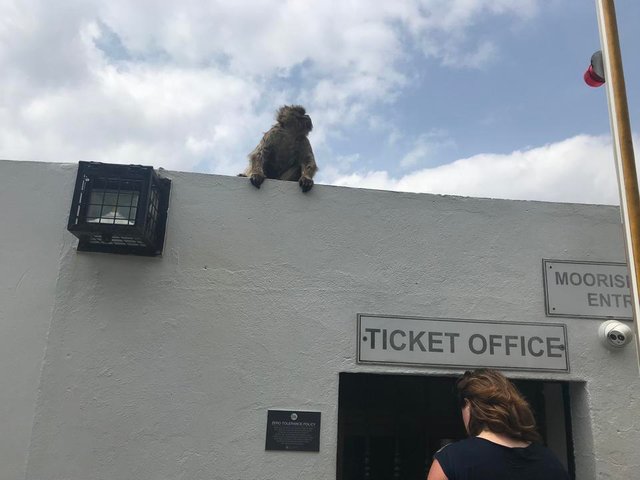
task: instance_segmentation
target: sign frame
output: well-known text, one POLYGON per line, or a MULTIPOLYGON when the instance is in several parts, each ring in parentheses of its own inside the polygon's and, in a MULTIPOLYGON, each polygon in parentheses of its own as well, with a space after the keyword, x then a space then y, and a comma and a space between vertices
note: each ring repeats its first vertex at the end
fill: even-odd
POLYGON ((549 297, 549 286, 547 280, 547 263, 557 263, 586 265, 625 266, 628 270, 628 264, 624 262, 589 261, 547 259, 543 258, 542 263, 543 292, 545 307, 545 315, 549 317, 564 318, 579 318, 586 319, 609 320, 614 319, 629 322, 633 322, 633 312, 631 317, 622 316, 604 315, 573 314, 567 313, 552 313, 549 297))
POLYGON ((356 363, 366 365, 398 366, 430 368, 457 369, 466 369, 493 368, 499 370, 554 373, 563 374, 567 374, 571 373, 569 357, 570 358, 567 329, 567 325, 563 323, 535 322, 506 322, 487 320, 427 317, 400 315, 372 314, 359 313, 357 315, 356 340, 356 363), (365 360, 361 360, 361 321, 363 317, 397 319, 415 321, 437 321, 464 323, 471 323, 497 325, 512 325, 558 327, 562 329, 564 344, 565 361, 566 369, 561 369, 557 368, 513 367, 497 365, 483 364, 482 365, 454 364, 420 363, 387 361, 365 360))

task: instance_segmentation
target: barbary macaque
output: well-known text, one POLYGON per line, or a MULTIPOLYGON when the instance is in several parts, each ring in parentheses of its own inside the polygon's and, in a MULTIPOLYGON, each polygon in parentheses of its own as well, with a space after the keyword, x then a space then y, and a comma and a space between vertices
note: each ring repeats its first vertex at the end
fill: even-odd
POLYGON ((257 147, 249 155, 249 166, 241 176, 249 177, 251 184, 259 189, 265 178, 292 181, 298 181, 303 192, 308 192, 314 186, 313 177, 318 170, 308 135, 313 127, 311 119, 302 106, 296 105, 284 106, 277 111, 276 122, 264 135, 257 147))

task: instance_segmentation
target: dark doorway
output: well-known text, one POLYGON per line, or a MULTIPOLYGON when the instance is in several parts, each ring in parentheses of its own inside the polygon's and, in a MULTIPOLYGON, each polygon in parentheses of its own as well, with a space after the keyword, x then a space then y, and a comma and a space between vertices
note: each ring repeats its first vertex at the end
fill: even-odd
MULTIPOLYGON (((455 377, 448 377, 341 373, 339 388, 337 480, 412 480, 425 479, 434 453, 447 443, 467 437, 454 396, 455 377)), ((567 396, 569 391, 561 383, 526 380, 513 381, 532 406, 540 431, 546 443, 548 429, 552 428, 554 440, 550 446, 572 472, 573 468, 570 434, 567 396), (554 423, 549 427, 547 417, 554 423)))

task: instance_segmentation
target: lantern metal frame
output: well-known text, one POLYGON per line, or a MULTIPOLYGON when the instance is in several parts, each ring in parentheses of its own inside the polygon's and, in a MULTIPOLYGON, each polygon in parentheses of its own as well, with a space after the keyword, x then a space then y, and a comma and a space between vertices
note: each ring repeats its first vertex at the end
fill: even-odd
POLYGON ((165 236, 171 181, 156 174, 152 166, 124 165, 80 161, 67 228, 73 234, 79 238, 78 251, 84 251, 155 256, 162 254, 165 236))

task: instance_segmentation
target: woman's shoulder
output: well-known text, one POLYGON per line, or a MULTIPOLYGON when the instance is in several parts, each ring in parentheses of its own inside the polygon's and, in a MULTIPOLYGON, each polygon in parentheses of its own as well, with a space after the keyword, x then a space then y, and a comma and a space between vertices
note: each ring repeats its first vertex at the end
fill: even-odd
POLYGON ((542 457, 552 459, 556 459, 550 450, 540 444, 532 443, 525 447, 511 447, 502 445, 481 437, 472 436, 449 444, 440 449, 436 454, 436 459, 438 457, 451 459, 476 457, 484 460, 494 457, 501 457, 506 454, 519 456, 523 456, 531 458, 536 457, 542 457))
POLYGON ((451 443, 441 448, 436 454, 436 458, 441 457, 446 457, 450 458, 455 457, 465 457, 467 458, 471 455, 476 455, 480 452, 489 449, 489 450, 493 448, 491 442, 487 442, 478 437, 468 437, 468 438, 451 443))
POLYGON ((461 472, 466 471, 470 468, 476 469, 480 468, 489 471, 495 471, 500 470, 504 475, 507 468, 528 468, 548 474, 548 479, 569 479, 565 469, 551 450, 539 443, 532 443, 526 447, 507 447, 479 437, 469 437, 469 438, 452 443, 442 448, 434 455, 449 478, 456 478, 455 472, 461 472))
POLYGON ((498 445, 494 445, 477 437, 470 437, 447 445, 439 450, 434 456, 448 478, 460 478, 461 472, 466 472, 470 469, 477 468, 480 464, 484 468, 494 468, 486 465, 498 465, 502 459, 500 449, 498 445))
POLYGON ((559 467, 564 468, 561 463, 557 456, 547 447, 539 443, 533 442, 527 450, 534 452, 544 459, 547 464, 559 467))
POLYGON ((469 448, 473 448, 474 449, 478 448, 487 447, 494 443, 485 440, 479 437, 472 436, 464 439, 453 442, 443 447, 441 450, 442 451, 446 449, 459 450, 465 450, 469 448))

